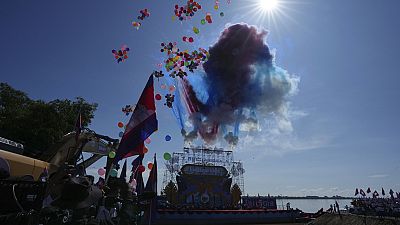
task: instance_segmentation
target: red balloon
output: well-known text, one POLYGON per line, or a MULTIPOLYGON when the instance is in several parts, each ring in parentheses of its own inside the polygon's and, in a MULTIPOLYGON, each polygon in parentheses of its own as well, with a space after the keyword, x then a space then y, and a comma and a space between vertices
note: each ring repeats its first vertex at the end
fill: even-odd
POLYGON ((189 41, 191 44, 194 40, 193 37, 189 37, 189 41))
POLYGON ((143 153, 145 154, 149 152, 147 151, 149 151, 147 147, 145 147, 143 149, 143 153))
POLYGON ((148 163, 148 168, 151 170, 153 167, 153 163, 149 162, 151 163, 148 163))
POLYGON ((155 97, 156 100, 161 100, 161 98, 162 98, 160 94, 156 94, 155 97))
POLYGON ((145 171, 145 167, 143 165, 139 165, 137 170, 141 173, 143 173, 145 171))
POLYGON ((118 127, 121 128, 125 125, 121 122, 118 122, 118 127))

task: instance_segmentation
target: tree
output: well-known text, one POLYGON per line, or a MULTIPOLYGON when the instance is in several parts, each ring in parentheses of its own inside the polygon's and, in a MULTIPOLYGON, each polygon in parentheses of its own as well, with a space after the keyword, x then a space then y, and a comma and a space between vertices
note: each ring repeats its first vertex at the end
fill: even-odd
POLYGON ((165 186, 164 191, 164 192, 167 198, 168 202, 172 204, 173 205, 175 205, 177 201, 177 195, 178 191, 176 185, 171 181, 165 186))
POLYGON ((66 99, 62 100, 58 99, 48 102, 40 100, 33 100, 28 97, 26 93, 14 89, 9 85, 5 83, 0 83, 0 136, 24 144, 24 154, 30 156, 37 158, 53 144, 57 141, 61 139, 63 135, 74 130, 78 114, 81 112, 82 118, 82 126, 88 126, 94 117, 94 113, 97 108, 97 103, 89 103, 79 96, 73 101, 66 99))
POLYGON ((242 193, 239 186, 236 184, 234 184, 231 189, 232 203, 233 206, 237 206, 240 201, 242 193))

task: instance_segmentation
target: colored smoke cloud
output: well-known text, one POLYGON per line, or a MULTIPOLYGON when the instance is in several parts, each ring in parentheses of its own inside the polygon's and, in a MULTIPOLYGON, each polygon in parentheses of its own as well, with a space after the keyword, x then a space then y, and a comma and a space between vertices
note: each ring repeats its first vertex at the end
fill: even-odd
POLYGON ((291 122, 288 116, 288 97, 296 92, 299 81, 298 77, 291 75, 283 69, 275 65, 274 57, 271 53, 269 48, 265 42, 267 32, 245 24, 237 24, 227 27, 222 33, 218 40, 209 50, 210 56, 208 60, 203 66, 205 72, 202 77, 202 85, 198 86, 195 82, 184 82, 187 95, 187 100, 195 111, 189 117, 192 127, 190 132, 182 131, 187 141, 197 138, 198 133, 205 142, 210 143, 223 138, 230 144, 234 145, 238 143, 239 132, 249 132, 262 130, 257 121, 270 117, 275 118, 280 129, 288 131, 292 130, 291 122))

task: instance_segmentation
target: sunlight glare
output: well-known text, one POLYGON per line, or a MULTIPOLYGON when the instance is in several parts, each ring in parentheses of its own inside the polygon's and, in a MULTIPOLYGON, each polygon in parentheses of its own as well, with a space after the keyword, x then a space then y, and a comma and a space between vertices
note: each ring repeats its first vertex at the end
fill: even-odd
POLYGON ((278 0, 259 0, 259 5, 261 9, 262 7, 262 10, 270 12, 271 11, 272 11, 277 8, 279 4, 278 0))

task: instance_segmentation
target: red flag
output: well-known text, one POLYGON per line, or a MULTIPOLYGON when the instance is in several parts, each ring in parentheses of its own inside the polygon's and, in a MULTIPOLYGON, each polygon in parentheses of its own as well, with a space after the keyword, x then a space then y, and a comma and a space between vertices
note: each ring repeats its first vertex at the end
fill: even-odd
POLYGON ((154 95, 153 76, 150 77, 133 112, 129 122, 126 127, 125 131, 123 135, 116 154, 114 162, 117 162, 123 158, 126 158, 134 155, 138 155, 143 154, 144 142, 152 133, 158 129, 158 122, 156 116, 156 110, 155 106, 154 95))

